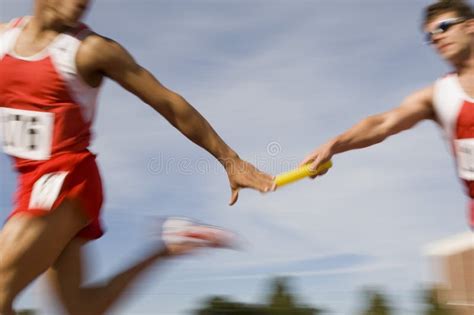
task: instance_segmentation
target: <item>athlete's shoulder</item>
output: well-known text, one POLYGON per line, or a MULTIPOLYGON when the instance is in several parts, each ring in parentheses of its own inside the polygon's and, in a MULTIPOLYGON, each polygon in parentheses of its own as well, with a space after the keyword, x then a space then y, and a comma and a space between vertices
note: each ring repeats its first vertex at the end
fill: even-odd
POLYGON ((6 23, 4 23, 0 22, 0 34, 4 32, 7 28, 8 24, 6 23))
POLYGON ((0 34, 6 32, 8 29, 17 27, 29 19, 29 17, 20 17, 12 19, 8 22, 0 22, 0 34))
POLYGON ((441 75, 435 80, 433 86, 435 86, 435 87, 441 82, 449 81, 456 77, 457 75, 457 73, 453 71, 454 72, 448 72, 441 75))
POLYGON ((82 55, 87 57, 89 59, 94 60, 101 63, 105 63, 112 62, 115 60, 120 59, 123 54, 126 53, 125 49, 117 42, 114 40, 96 33, 91 33, 82 42, 80 51, 82 55))
POLYGON ((91 31, 90 31, 87 36, 83 38, 82 46, 84 46, 90 49, 97 49, 104 48, 104 43, 107 39, 107 38, 95 32, 91 31))
POLYGON ((83 39, 77 55, 77 66, 85 72, 92 73, 99 73, 106 76, 110 73, 111 69, 118 69, 125 66, 129 61, 128 54, 119 43, 111 39, 96 33, 92 33, 83 39))
POLYGON ((91 32, 88 37, 84 39, 83 46, 84 46, 90 49, 95 50, 102 53, 113 52, 113 51, 121 46, 117 41, 94 32, 91 32))
POLYGON ((435 83, 429 85, 415 91, 408 97, 412 99, 419 102, 431 102, 431 101, 433 97, 435 87, 435 83))
POLYGON ((437 78, 433 85, 433 92, 435 96, 440 94, 438 93, 444 93, 444 91, 451 91, 456 89, 456 83, 458 78, 458 74, 455 72, 449 72, 437 78))
POLYGON ((14 27, 15 23, 16 25, 20 19, 21 18, 15 18, 8 22, 0 22, 0 34, 4 33, 5 32, 10 28, 14 27))
POLYGON ((405 108, 412 112, 425 113, 427 118, 432 116, 433 108, 434 89, 434 85, 432 83, 431 85, 424 87, 414 91, 405 98, 400 107, 405 108))

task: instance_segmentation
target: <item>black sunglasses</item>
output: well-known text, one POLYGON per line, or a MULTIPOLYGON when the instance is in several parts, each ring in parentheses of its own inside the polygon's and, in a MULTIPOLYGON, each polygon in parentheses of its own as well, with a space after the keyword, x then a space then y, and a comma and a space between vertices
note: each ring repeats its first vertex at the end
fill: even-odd
POLYGON ((463 22, 467 19, 463 17, 458 17, 456 18, 452 18, 444 20, 439 22, 434 30, 425 33, 425 42, 428 44, 433 44, 433 36, 436 34, 440 34, 446 32, 450 27, 463 22))

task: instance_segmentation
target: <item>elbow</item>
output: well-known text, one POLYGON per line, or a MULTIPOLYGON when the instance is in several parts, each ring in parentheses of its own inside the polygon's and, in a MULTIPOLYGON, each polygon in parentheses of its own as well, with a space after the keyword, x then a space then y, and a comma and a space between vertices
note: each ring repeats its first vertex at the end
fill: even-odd
POLYGON ((152 107, 158 111, 160 111, 164 109, 171 109, 175 107, 184 101, 184 98, 180 96, 180 95, 170 91, 170 92, 160 95, 156 95, 150 100, 146 102, 152 106, 152 107))
POLYGON ((170 92, 167 96, 166 98, 166 102, 171 106, 179 107, 185 105, 183 104, 187 104, 186 100, 180 95, 174 92, 170 92))
POLYGON ((171 92, 172 93, 166 93, 166 95, 161 95, 152 99, 148 103, 152 108, 163 116, 171 122, 173 122, 176 116, 178 116, 181 110, 183 102, 185 102, 183 97, 175 93, 171 92))

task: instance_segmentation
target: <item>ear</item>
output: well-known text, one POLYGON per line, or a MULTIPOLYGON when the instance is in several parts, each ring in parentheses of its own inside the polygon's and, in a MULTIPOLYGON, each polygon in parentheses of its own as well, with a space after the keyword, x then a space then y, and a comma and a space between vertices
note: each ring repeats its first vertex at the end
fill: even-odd
POLYGON ((474 35, 474 19, 470 18, 472 19, 467 20, 465 23, 466 30, 468 34, 474 35))

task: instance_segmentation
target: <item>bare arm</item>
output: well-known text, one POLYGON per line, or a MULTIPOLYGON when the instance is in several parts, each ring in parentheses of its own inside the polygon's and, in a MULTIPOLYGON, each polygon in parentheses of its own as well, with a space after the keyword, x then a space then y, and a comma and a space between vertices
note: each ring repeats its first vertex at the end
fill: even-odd
POLYGON ((149 71, 137 64, 133 58, 124 48, 114 41, 97 36, 93 36, 89 41, 89 54, 93 54, 93 63, 98 66, 98 70, 102 75, 110 78, 151 106, 155 110, 159 113, 188 138, 195 143, 205 149, 222 162, 231 159, 238 158, 237 154, 224 142, 199 112, 194 108, 181 96, 162 85, 149 71))
POLYGON ((133 58, 124 48, 114 41, 96 35, 92 35, 80 50, 77 62, 79 68, 83 69, 84 73, 80 72, 87 79, 90 73, 90 82, 98 82, 103 76, 111 78, 129 91, 137 96, 168 120, 176 128, 189 139, 209 152, 224 165, 228 174, 232 190, 231 205, 237 201, 239 188, 250 187, 262 192, 270 190, 273 184, 272 177, 259 171, 254 167, 241 159, 221 138, 202 115, 181 96, 165 87, 147 70, 137 64, 133 58), (100 79, 93 77, 98 75, 100 79))
POLYGON ((428 119, 435 119, 435 115, 432 104, 433 88, 429 87, 411 94, 399 106, 387 112, 367 117, 342 134, 332 139, 317 149, 305 158, 301 164, 312 163, 315 169, 320 164, 330 159, 335 154, 341 153, 350 150, 364 148, 382 142, 387 138, 398 133, 413 127, 420 121, 428 119))
POLYGON ((360 122, 344 133, 337 137, 332 142, 332 149, 335 154, 354 149, 367 147, 383 141, 387 138, 400 132, 411 128, 421 121, 428 119, 435 119, 431 102, 432 98, 432 88, 430 87, 416 92, 405 99, 400 106, 384 113, 368 117, 360 122))

